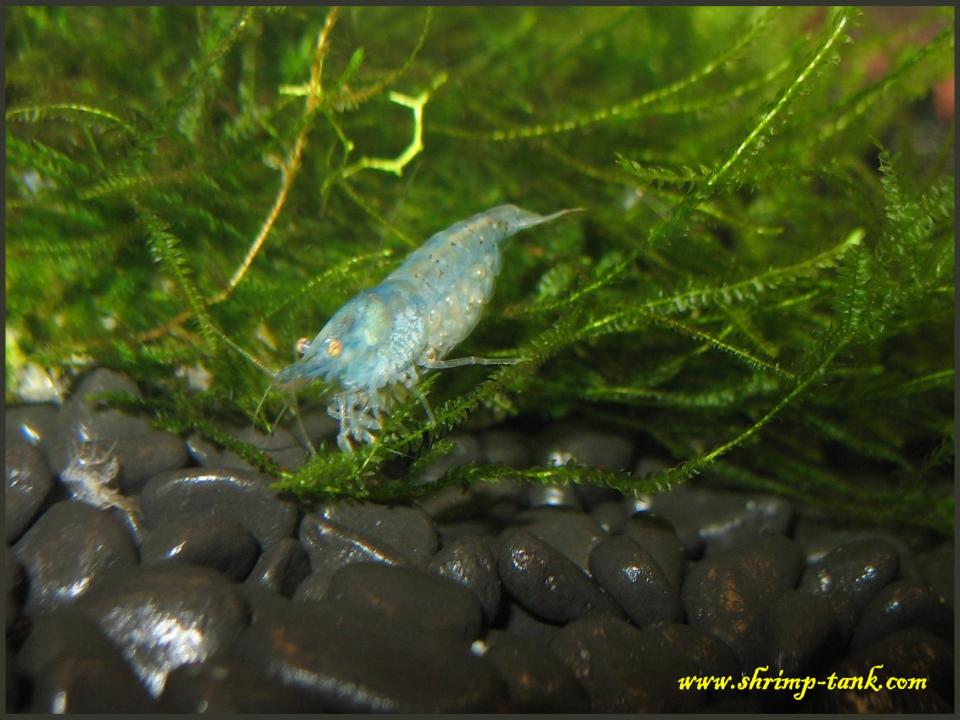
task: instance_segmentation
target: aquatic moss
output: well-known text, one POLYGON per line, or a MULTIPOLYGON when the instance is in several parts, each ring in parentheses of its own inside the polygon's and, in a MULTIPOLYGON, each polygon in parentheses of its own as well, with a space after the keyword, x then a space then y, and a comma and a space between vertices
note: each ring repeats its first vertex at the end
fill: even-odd
MULTIPOLYGON (((386 461, 425 462, 450 450, 442 436, 471 417, 546 419, 578 414, 628 430, 676 463, 645 479, 589 468, 464 467, 446 474, 442 484, 518 477, 546 483, 585 482, 648 492, 704 472, 711 480, 778 492, 845 518, 902 522, 946 532, 952 525, 954 214, 952 86, 953 22, 951 9, 735 8, 137 8, 20 7, 6 9, 7 402, 13 401, 28 364, 65 377, 95 362, 126 372, 150 389, 141 405, 172 431, 200 430, 277 475, 281 487, 307 497, 330 493, 394 499, 426 490, 383 470, 386 461), (513 241, 494 298, 462 353, 520 355, 529 361, 509 368, 468 368, 435 375, 428 386, 438 425, 430 427, 415 401, 396 412, 380 443, 351 457, 327 446, 297 474, 283 474, 256 450, 225 433, 226 421, 249 423, 269 379, 241 351, 274 369, 290 362, 295 338, 312 335, 348 297, 385 275, 428 235, 502 201, 541 212, 582 205, 586 214, 513 241), (210 377, 206 389, 190 388, 187 370, 210 377)), ((285 399, 271 395, 266 410, 275 417, 285 399)))

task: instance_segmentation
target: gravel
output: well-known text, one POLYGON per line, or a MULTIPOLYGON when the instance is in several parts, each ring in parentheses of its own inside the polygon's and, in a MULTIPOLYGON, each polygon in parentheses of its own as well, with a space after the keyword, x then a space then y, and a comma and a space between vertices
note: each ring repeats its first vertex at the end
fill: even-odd
MULTIPOLYGON (((953 712, 954 684, 953 544, 871 528, 827 528, 785 499, 691 484, 659 495, 626 498, 608 489, 530 486, 512 481, 446 489, 413 502, 389 505, 342 500, 299 506, 274 494, 270 478, 198 435, 185 439, 150 427, 146 418, 103 406, 90 393, 120 391, 139 396, 137 384, 110 370, 88 372, 62 406, 26 405, 6 409, 6 479, 7 711, 45 713, 578 712, 953 712), (766 677, 865 675, 879 663, 891 674, 929 679, 926 690, 813 690, 800 702, 788 691, 680 690, 677 679, 688 675, 751 676, 759 666, 766 677), (103 487, 79 493, 75 473, 108 467, 104 458, 116 460, 117 472, 102 475, 103 487), (99 462, 77 465, 80 450, 99 462)), ((462 461, 500 462, 514 466, 571 461, 646 473, 663 459, 642 454, 630 437, 567 421, 534 434, 499 428, 454 434, 457 451, 419 476, 425 484, 462 461)), ((282 466, 295 469, 306 457, 292 430, 271 437, 236 429, 282 466)), ((315 442, 336 430, 323 416, 307 416, 307 432, 315 442)))

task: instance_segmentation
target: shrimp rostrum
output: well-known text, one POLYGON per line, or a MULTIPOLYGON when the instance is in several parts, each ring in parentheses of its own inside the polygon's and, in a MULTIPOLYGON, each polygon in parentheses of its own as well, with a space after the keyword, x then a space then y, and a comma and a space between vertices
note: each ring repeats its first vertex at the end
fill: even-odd
POLYGON ((339 422, 338 446, 352 453, 352 442, 373 443, 400 385, 422 398, 417 389, 419 371, 475 364, 507 364, 519 361, 476 358, 443 359, 475 328, 485 304, 489 301, 500 266, 500 250, 505 241, 517 232, 555 219, 575 210, 563 210, 544 217, 511 205, 501 205, 471 217, 433 235, 380 284, 357 294, 343 305, 312 340, 298 342, 299 359, 276 374, 274 383, 292 391, 308 381, 323 379, 335 389, 327 412, 339 422))

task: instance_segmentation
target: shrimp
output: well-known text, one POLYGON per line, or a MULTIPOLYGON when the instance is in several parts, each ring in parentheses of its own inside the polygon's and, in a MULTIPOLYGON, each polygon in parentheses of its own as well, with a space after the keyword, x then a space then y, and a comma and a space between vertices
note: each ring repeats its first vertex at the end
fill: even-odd
POLYGON ((507 239, 525 229, 557 219, 580 208, 566 209, 543 217, 512 205, 501 205, 475 215, 433 235, 380 284, 359 293, 344 304, 312 340, 298 341, 299 360, 277 372, 273 382, 289 391, 318 378, 335 387, 327 411, 339 424, 338 445, 346 452, 353 452, 352 440, 373 444, 387 414, 395 402, 397 388, 403 387, 420 397, 432 419, 428 405, 416 387, 420 370, 442 369, 474 364, 515 364, 518 359, 489 359, 472 357, 444 360, 447 354, 472 332, 493 292, 495 279, 500 269, 500 249, 507 239))

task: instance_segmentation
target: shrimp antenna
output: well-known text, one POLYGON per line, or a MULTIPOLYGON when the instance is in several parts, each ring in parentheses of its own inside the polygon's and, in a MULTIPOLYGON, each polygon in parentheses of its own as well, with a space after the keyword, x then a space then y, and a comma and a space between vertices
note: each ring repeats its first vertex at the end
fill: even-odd
POLYGON ((272 370, 262 363, 251 354, 236 343, 212 323, 208 323, 208 327, 223 341, 231 348, 245 358, 253 365, 272 378, 271 381, 258 404, 254 414, 254 423, 259 416, 262 406, 273 387, 276 381, 277 371, 272 370))

